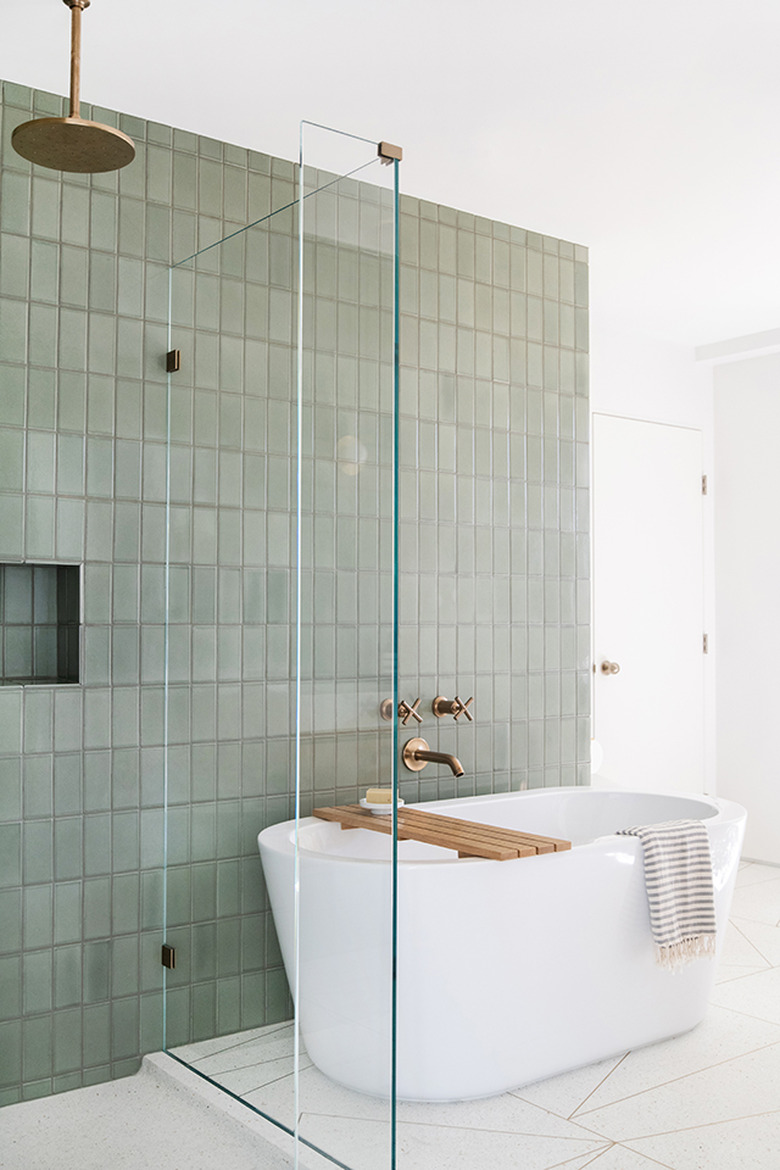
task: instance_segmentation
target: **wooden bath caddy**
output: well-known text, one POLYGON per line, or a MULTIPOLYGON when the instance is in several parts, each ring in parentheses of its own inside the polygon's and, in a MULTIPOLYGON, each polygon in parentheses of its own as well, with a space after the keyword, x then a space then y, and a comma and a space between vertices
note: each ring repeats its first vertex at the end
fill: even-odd
MULTIPOLYGON (((410 839, 457 851, 459 857, 478 857, 496 860, 505 860, 569 850, 572 842, 550 837, 536 835, 403 807, 397 812, 398 840, 410 839)), ((357 805, 313 809, 313 816, 329 821, 340 822, 342 829, 363 828, 387 834, 392 833, 392 815, 377 816, 357 805)))

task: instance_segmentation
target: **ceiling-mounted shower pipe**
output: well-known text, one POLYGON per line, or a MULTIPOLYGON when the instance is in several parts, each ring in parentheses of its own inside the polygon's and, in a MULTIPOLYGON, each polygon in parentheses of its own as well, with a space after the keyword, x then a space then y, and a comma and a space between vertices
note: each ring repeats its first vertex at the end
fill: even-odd
POLYGON ((55 170, 80 173, 98 173, 119 169, 132 161, 135 155, 135 146, 129 137, 115 128, 80 118, 81 32, 81 11, 90 5, 90 0, 62 0, 71 10, 70 114, 63 118, 43 118, 31 120, 16 127, 12 136, 12 146, 21 156, 34 163, 55 170))

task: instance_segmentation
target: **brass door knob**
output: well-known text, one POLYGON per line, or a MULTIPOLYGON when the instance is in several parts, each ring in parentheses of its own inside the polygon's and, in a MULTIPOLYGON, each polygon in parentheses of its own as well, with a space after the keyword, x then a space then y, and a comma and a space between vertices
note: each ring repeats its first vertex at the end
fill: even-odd
POLYGON ((606 675, 614 675, 620 672, 620 665, 616 662, 611 662, 606 660, 601 663, 601 672, 606 675))

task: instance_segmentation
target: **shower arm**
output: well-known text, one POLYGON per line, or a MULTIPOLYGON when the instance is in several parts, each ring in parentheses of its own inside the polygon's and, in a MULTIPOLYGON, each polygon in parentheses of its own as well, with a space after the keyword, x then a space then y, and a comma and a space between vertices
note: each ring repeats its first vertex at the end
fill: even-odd
POLYGON ((90 5, 91 0, 62 0, 71 9, 71 38, 70 61, 70 118, 80 118, 81 31, 81 20, 82 10, 90 5))

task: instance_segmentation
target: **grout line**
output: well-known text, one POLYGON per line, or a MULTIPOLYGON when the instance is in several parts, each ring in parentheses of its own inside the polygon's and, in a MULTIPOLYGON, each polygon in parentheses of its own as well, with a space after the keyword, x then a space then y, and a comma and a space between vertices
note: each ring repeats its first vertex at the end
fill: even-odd
MULTIPOLYGON (((603 1155, 618 1147, 618 1143, 611 1141, 608 1145, 596 1152, 594 1156, 580 1167, 580 1170, 587 1170, 587 1167, 593 1166, 603 1155)), ((566 1165, 568 1163, 556 1163, 551 1166, 546 1168, 546 1170, 557 1170, 557 1167, 566 1165)))
MULTIPOLYGON (((583 1136, 527 1132, 521 1130, 492 1128, 485 1125, 479 1126, 468 1126, 433 1120, 411 1120, 399 1118, 400 1125, 422 1128, 446 1129, 464 1133, 490 1133, 508 1137, 531 1138, 549 1141, 570 1141, 593 1142, 588 1130, 583 1136)), ((372 1117, 335 1114, 331 1111, 323 1112, 307 1109, 303 1111, 309 1116, 316 1117, 386 1124, 388 1119, 372 1117)), ((606 1143, 612 1140, 602 1135, 596 1135, 606 1143)), ((577 1154, 572 1157, 582 1157, 584 1154, 577 1154)))
MULTIPOLYGON (((765 1117, 780 1117, 780 1110, 770 1110, 757 1113, 725 1118, 697 1125, 681 1127, 677 1129, 633 1136, 620 1139, 623 1144, 633 1141, 653 1140, 660 1137, 668 1137, 676 1134, 689 1133, 718 1126, 765 1117)), ((634 1150, 633 1152, 645 1155, 639 1150, 634 1150)))
MULTIPOLYGON (((737 1016, 757 1020, 776 1029, 780 1029, 780 1021, 774 1021, 765 1019, 761 1017, 750 1016, 749 1014, 736 1008, 719 1004, 712 1004, 711 1006, 719 1011, 729 1012, 737 1016)), ((774 1043, 780 1042, 779 1041, 770 1041, 756 1049, 753 1049, 744 1055, 748 1055, 754 1051, 759 1051, 764 1047, 769 1047, 774 1043)), ((736 1059, 739 1057, 733 1057, 730 1059, 736 1059)))
MULTIPOLYGON (((611 1144, 600 1151, 590 1160, 584 1164, 581 1170, 587 1170, 587 1167, 593 1166, 603 1155, 618 1147, 617 1143, 613 1142, 611 1144)), ((549 1170, 556 1170, 552 1166, 549 1170)))
MULTIPOLYGON (((773 967, 753 967, 742 969, 742 966, 737 964, 723 964, 720 969, 713 986, 716 988, 755 975, 762 974, 773 967), (734 973, 742 970, 741 974, 734 973), (729 975, 729 968, 731 968, 731 972, 729 975)), ((716 1003, 711 1006, 719 1006, 716 1003)))
MULTIPOLYGON (((749 1012, 732 1007, 728 1007, 724 1009, 734 1012, 737 1015, 776 1027, 780 1027, 780 1021, 776 1020, 771 1020, 766 1017, 754 1015, 749 1012)), ((737 979, 729 981, 724 981, 728 983, 740 981, 737 979)), ((770 1047, 772 1044, 767 1044, 760 1047, 770 1047)), ((712 1006, 721 1007, 724 1005, 714 1004, 712 1006)), ((738 978, 748 978, 751 976, 744 976, 738 978)), ((761 1049, 751 1050, 752 1051, 758 1051, 761 1049)), ((743 1055, 749 1055, 748 1052, 743 1055)), ((718 986, 725 986, 724 984, 718 986)))
MULTIPOLYGON (((293 1072, 283 1073, 279 1076, 267 1081, 262 1082, 252 1088, 242 1090, 240 1093, 236 1090, 232 1090, 240 1097, 248 1099, 251 1094, 258 1093, 272 1085, 278 1084, 285 1080, 294 1076, 293 1072)), ((309 1068, 313 1067, 313 1064, 306 1067, 309 1068)), ((305 1068, 300 1071, 306 1071, 305 1068)))
POLYGON ((736 1061, 774 1047, 780 1051, 780 1041, 773 1041, 706 1066, 656 1084, 629 1094, 624 1097, 592 1110, 585 1111, 581 1116, 587 1116, 591 1113, 610 1108, 616 1105, 632 1099, 686 1080, 717 1068, 723 1067, 736 1061))
MULTIPOLYGON (((587 1167, 593 1165, 597 1159, 614 1147, 617 1143, 609 1142, 611 1143, 595 1153, 594 1157, 584 1163, 580 1163, 578 1170, 586 1170, 587 1167)), ((569 1165, 573 1162, 578 1161, 584 1155, 575 1155, 575 1158, 567 1158, 564 1160, 553 1163, 546 1167, 545 1170, 558 1170, 559 1167, 564 1167, 569 1165)))
POLYGON ((630 1049, 617 1062, 614 1066, 590 1092, 582 1100, 568 1117, 567 1120, 571 1120, 590 1098, 612 1075, 622 1064, 630 1054, 630 1049))
POLYGON ((766 956, 761 951, 744 933, 739 927, 733 919, 730 919, 730 924, 732 927, 764 961, 770 968, 773 966, 766 956))
MULTIPOLYGON (((217 1055, 223 1052, 231 1051, 235 1048, 239 1048, 247 1044, 256 1043, 268 1036, 276 1035, 281 1031, 292 1026, 292 1021, 286 1021, 276 1025, 269 1025, 267 1033, 264 1028, 259 1030, 259 1034, 249 1039, 243 1039, 233 1044, 229 1044, 204 1055, 199 1055, 194 1059, 204 1059, 208 1056, 217 1055)), ((192 1045, 180 1046, 176 1051, 181 1054, 187 1050, 185 1049, 197 1047, 197 1043, 192 1045)))
MULTIPOLYGON (((223 1074, 255 1067, 261 1067, 267 1064, 273 1063, 279 1060, 286 1060, 293 1061, 294 1057, 292 1052, 277 1056, 267 1057, 249 1056, 247 1063, 239 1064, 234 1064, 227 1068, 218 1069, 212 1070, 212 1074, 223 1074)), ((200 1058, 199 1065, 203 1071, 207 1071, 202 1065, 213 1058, 209 1057, 200 1058)))

